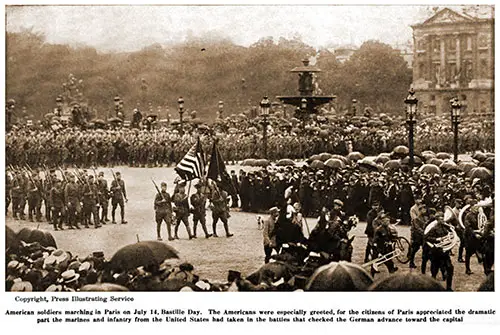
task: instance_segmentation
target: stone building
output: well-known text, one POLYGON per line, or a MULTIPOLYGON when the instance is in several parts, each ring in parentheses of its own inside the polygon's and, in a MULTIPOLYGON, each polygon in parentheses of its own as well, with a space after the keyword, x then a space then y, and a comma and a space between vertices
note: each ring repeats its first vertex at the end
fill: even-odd
POLYGON ((494 112, 494 27, 493 6, 490 11, 484 15, 472 15, 464 11, 460 13, 447 8, 441 10, 424 22, 412 26, 414 43, 413 84, 419 100, 419 110, 425 113, 437 114, 450 113, 450 99, 458 96, 463 106, 463 113, 470 116, 474 114, 487 115, 494 112))

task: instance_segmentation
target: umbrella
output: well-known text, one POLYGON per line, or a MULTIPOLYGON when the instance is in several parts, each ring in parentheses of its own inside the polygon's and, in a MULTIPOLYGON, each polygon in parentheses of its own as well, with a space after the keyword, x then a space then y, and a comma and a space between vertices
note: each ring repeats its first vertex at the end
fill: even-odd
POLYGON ((428 162, 427 160, 427 164, 431 164, 433 165, 440 166, 444 161, 440 159, 436 158, 431 158, 428 162))
POLYGON ((409 148, 403 145, 399 145, 401 146, 398 146, 393 149, 393 153, 396 155, 401 155, 401 158, 407 156, 409 153, 409 148))
POLYGON ((89 284, 84 286, 79 290, 82 292, 116 292, 129 291, 126 287, 119 285, 111 283, 100 283, 96 284, 89 284))
POLYGON ((389 155, 387 154, 380 154, 375 158, 375 162, 379 164, 383 164, 387 163, 390 159, 389 155))
POLYGON ((484 167, 478 167, 471 169, 469 172, 469 176, 471 179, 478 178, 482 180, 487 179, 492 177, 492 172, 488 169, 484 167))
POLYGON ((270 166, 270 164, 269 160, 265 159, 259 159, 255 161, 255 166, 263 167, 267 167, 269 164, 270 166))
POLYGON ((309 279, 305 288, 306 291, 365 291, 373 282, 372 278, 361 266, 351 263, 343 261, 335 262, 319 267, 309 279))
POLYGON ((311 168, 318 169, 322 169, 326 166, 325 165, 322 161, 318 160, 314 160, 310 165, 311 168))
POLYGON ((141 266, 157 265, 158 267, 165 259, 174 258, 178 258, 178 253, 174 248, 162 242, 156 241, 143 241, 123 247, 114 254, 110 261, 110 265, 111 269, 120 270, 127 270, 134 269, 141 266))
POLYGON ((378 281, 372 285, 369 289, 371 291, 445 291, 445 288, 436 280, 429 276, 424 275, 420 274, 408 273, 406 274, 394 274, 386 277, 378 281))
POLYGON ((321 156, 319 154, 316 154, 311 156, 310 155, 309 159, 311 162, 317 160, 321 160, 321 156))
POLYGON ((322 161, 325 162, 329 159, 332 158, 332 154, 328 153, 321 153, 319 156, 321 157, 318 159, 322 161))
POLYGON ((27 243, 39 242, 41 246, 48 247, 52 247, 57 248, 55 240, 51 233, 43 230, 35 229, 26 227, 21 229, 17 234, 17 238, 27 243))
POLYGON ((351 161, 355 162, 364 158, 365 157, 361 152, 356 151, 349 153, 347 156, 347 158, 351 161))
POLYGON ((343 169, 347 166, 345 164, 342 160, 335 158, 329 158, 325 163, 325 165, 331 168, 338 169, 343 169))
POLYGON ((457 164, 450 160, 446 160, 439 166, 442 171, 446 172, 459 171, 460 169, 457 164))
MULTIPOLYGON (((414 156, 414 165, 416 166, 420 166, 424 163, 423 162, 421 158, 417 156, 414 156)), ((409 165, 410 163, 410 157, 408 156, 404 157, 406 158, 401 159, 401 164, 404 165, 409 165)))
POLYGON ((255 166, 255 159, 245 159, 242 163, 241 165, 246 166, 255 166))
POLYGON ((201 119, 195 118, 196 119, 191 119, 189 122, 192 124, 196 125, 200 125, 204 123, 203 122, 201 119))
POLYGON ((473 156, 473 158, 481 162, 485 160, 486 160, 487 157, 486 154, 485 154, 481 152, 475 152, 473 156))
POLYGON ((358 166, 361 168, 367 169, 369 171, 379 171, 381 170, 381 166, 380 166, 373 161, 366 158, 363 159, 357 162, 358 166))
POLYGON ((486 168, 490 170, 494 170, 495 166, 494 162, 488 161, 488 158, 487 160, 482 162, 479 166, 482 167, 486 168))
POLYGON ((388 171, 396 171, 400 169, 401 168, 401 164, 399 160, 388 160, 384 165, 384 169, 388 171))
POLYGON ((434 153, 426 152, 422 152, 421 155, 424 159, 427 162, 432 159, 435 158, 437 159, 435 154, 434 153))
POLYGON ((478 166, 475 163, 471 162, 460 162, 458 166, 463 172, 467 173, 472 169, 478 166))
POLYGON ((287 282, 292 276, 290 270, 290 268, 285 262, 277 261, 275 262, 268 263, 262 266, 255 272, 245 279, 249 280, 252 284, 257 285, 264 281, 268 281, 275 282, 282 278, 287 282))
POLYGON ((11 249, 16 249, 21 246, 18 238, 16 234, 10 227, 6 226, 5 225, 6 233, 6 246, 5 244, 6 249, 13 248, 11 249))
POLYGON ((198 128, 200 130, 206 131, 210 129, 207 125, 201 124, 203 125, 199 125, 198 128))
POLYGON ((124 121, 120 118, 116 117, 112 117, 108 119, 109 124, 110 123, 115 123, 122 122, 124 121))
POLYGON ((170 125, 180 125, 180 120, 174 119, 173 118, 170 122, 170 125))
POLYGON ((90 121, 92 123, 101 125, 105 125, 107 123, 104 120, 100 119, 94 119, 90 121))
POLYGON ((434 152, 430 150, 425 150, 427 151, 423 151, 422 154, 423 155, 430 155, 435 156, 436 154, 434 152))
POLYGON ((452 158, 452 155, 448 153, 442 152, 440 152, 436 154, 436 158, 443 160, 450 159, 452 158))
POLYGON ((348 159, 345 157, 341 155, 335 154, 330 157, 334 159, 339 159, 343 161, 344 163, 344 164, 348 165, 350 163, 349 159, 348 159))
POLYGON ((329 134, 329 132, 328 131, 323 129, 323 130, 320 131, 318 135, 319 137, 324 138, 328 138, 329 134))
POLYGON ((278 166, 294 166, 295 164, 293 160, 289 159, 283 159, 279 160, 276 164, 278 166))
POLYGON ((434 174, 441 174, 441 171, 439 167, 435 165, 431 164, 423 164, 418 170, 419 173, 434 174))

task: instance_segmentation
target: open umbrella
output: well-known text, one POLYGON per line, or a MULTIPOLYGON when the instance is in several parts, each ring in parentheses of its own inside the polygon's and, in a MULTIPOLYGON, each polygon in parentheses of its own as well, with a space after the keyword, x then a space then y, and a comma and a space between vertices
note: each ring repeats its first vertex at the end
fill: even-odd
POLYGON ((338 159, 342 160, 344 163, 346 165, 350 164, 350 163, 349 159, 348 159, 344 156, 336 154, 333 154, 331 157, 331 158, 338 159))
POLYGON ((492 177, 492 171, 484 167, 478 167, 471 169, 468 174, 471 179, 478 178, 482 180, 484 180, 492 177))
POLYGON ((170 119, 170 125, 180 125, 180 120, 176 119, 172 119, 171 121, 170 119))
POLYGON ((366 158, 363 158, 363 159, 357 162, 357 163, 359 167, 369 171, 379 171, 383 169, 382 166, 380 166, 373 161, 366 158))
POLYGON ((108 122, 111 123, 117 123, 122 122, 124 121, 120 118, 116 117, 112 117, 108 119, 108 122))
POLYGON ((262 266, 255 272, 248 276, 246 279, 250 281, 252 284, 257 285, 264 281, 275 282, 283 278, 285 282, 289 280, 292 276, 290 266, 285 263, 286 262, 277 261, 275 262, 268 263, 262 266))
POLYGON ((321 156, 319 154, 316 154, 311 156, 310 155, 309 159, 311 162, 317 160, 321 160, 321 156))
POLYGON ((436 154, 436 158, 443 160, 450 159, 452 158, 452 155, 448 153, 442 152, 440 152, 436 154))
POLYGON ((329 159, 332 158, 332 154, 328 153, 324 152, 326 153, 322 153, 318 156, 320 156, 320 160, 324 162, 325 162, 329 159))
POLYGON ((487 157, 486 154, 478 151, 479 152, 475 152, 473 156, 474 159, 479 161, 481 162, 485 160, 486 160, 487 157))
MULTIPOLYGON (((414 156, 414 166, 421 166, 423 163, 422 159, 419 157, 418 156, 414 156)), ((401 164, 404 165, 409 165, 410 163, 410 157, 408 156, 404 157, 406 158, 401 159, 401 164)))
POLYGON ((436 158, 432 158, 428 161, 425 162, 428 164, 433 164, 431 165, 441 166, 439 165, 443 164, 444 160, 443 160, 436 158))
POLYGON ((264 167, 266 167, 270 165, 270 161, 266 159, 257 159, 255 162, 255 166, 264 167))
POLYGON ((375 158, 375 162, 379 164, 383 164, 387 163, 390 159, 390 158, 389 154, 380 154, 375 158))
POLYGON ((418 170, 419 173, 424 173, 433 175, 434 174, 440 174, 442 173, 439 167, 435 165, 431 164, 423 164, 418 170))
POLYGON ((436 154, 434 152, 430 151, 425 151, 421 153, 421 155, 427 163, 430 159, 435 158, 436 158, 436 154))
POLYGON ((353 162, 357 162, 359 160, 363 159, 365 157, 361 152, 355 151, 350 153, 347 156, 348 159, 353 162))
POLYGON ((310 165, 311 168, 318 169, 322 169, 326 166, 325 165, 322 161, 318 160, 314 160, 310 165))
POLYGON ((384 165, 384 169, 387 171, 396 171, 400 169, 401 169, 401 164, 399 160, 388 160, 384 165))
POLYGON ((294 166, 295 164, 295 162, 293 160, 289 159, 283 159, 279 160, 276 164, 278 166, 294 166))
POLYGON ((96 124, 94 125, 104 125, 107 123, 104 120, 100 119, 94 119, 89 122, 96 124))
POLYGON ((473 162, 460 162, 458 165, 461 171, 467 173, 472 169, 478 166, 473 162))
POLYGON ((401 146, 398 146, 393 149, 393 153, 394 155, 398 155, 401 159, 409 154, 409 148, 403 145, 399 145, 401 146))
POLYGON ((241 165, 246 166, 255 166, 255 164, 256 160, 254 159, 245 159, 242 163, 241 165))
POLYGON ((331 168, 338 169, 343 169, 347 166, 345 164, 342 160, 335 158, 329 158, 325 163, 325 165, 331 168))
POLYGON ((17 238, 27 243, 39 242, 41 246, 48 247, 52 247, 57 248, 56 242, 52 234, 48 232, 43 230, 30 228, 26 227, 21 229, 17 234, 17 238))
POLYGON ((157 265, 158 267, 165 259, 178 258, 178 253, 174 248, 162 242, 156 241, 144 241, 128 245, 120 249, 114 254, 109 263, 111 269, 124 271, 127 270, 134 269, 141 266, 157 265))
POLYGON ((20 247, 20 242, 16 234, 10 227, 6 226, 5 225, 6 233, 6 246, 5 244, 6 249, 16 249, 20 247))
POLYGON ((429 276, 424 275, 420 274, 408 273, 406 274, 394 274, 386 277, 378 281, 372 285, 369 289, 371 291, 445 291, 445 288, 436 280, 429 276))
POLYGON ((446 160, 438 167, 444 172, 449 172, 460 171, 460 170, 459 166, 452 161, 450 160, 446 160))
POLYGON ((116 292, 129 291, 126 287, 119 285, 111 283, 100 283, 96 284, 89 284, 84 286, 79 290, 82 292, 116 292))
POLYGON ((309 279, 305 288, 306 291, 365 291, 373 283, 373 279, 361 266, 351 263, 343 261, 335 262, 319 267, 309 279))

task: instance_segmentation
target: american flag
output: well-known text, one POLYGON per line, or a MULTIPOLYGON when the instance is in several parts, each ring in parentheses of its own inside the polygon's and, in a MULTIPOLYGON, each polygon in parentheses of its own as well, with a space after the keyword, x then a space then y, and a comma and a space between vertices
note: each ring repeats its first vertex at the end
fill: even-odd
POLYGON ((194 144, 181 161, 177 165, 175 170, 180 177, 185 180, 191 180, 196 178, 200 178, 205 176, 205 159, 202 147, 198 139, 197 144, 194 144))

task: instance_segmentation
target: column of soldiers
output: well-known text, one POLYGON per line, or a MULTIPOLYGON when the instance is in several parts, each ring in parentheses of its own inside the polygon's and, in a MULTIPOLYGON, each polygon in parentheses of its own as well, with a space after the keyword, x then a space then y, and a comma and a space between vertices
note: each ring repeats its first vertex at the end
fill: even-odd
POLYGON ((186 193, 186 181, 177 181, 172 196, 167 192, 167 182, 161 182, 161 190, 158 190, 154 200, 155 218, 157 225, 157 239, 162 241, 161 226, 165 221, 169 242, 179 238, 178 231, 182 221, 186 229, 189 239, 193 239, 197 238, 198 224, 200 224, 206 238, 214 237, 218 237, 217 230, 217 224, 219 220, 222 222, 227 237, 234 236, 229 231, 228 220, 230 216, 229 211, 229 196, 227 192, 221 189, 214 183, 210 183, 207 181, 199 181, 194 186, 196 190, 190 197, 186 193), (206 218, 206 212, 207 200, 212 213, 212 233, 208 233, 206 218), (189 219, 191 213, 193 216, 193 229, 191 230, 189 219), (172 227, 174 231, 172 235, 172 227))
POLYGON ((116 173, 109 189, 103 172, 88 174, 86 170, 73 172, 60 170, 62 179, 58 178, 56 170, 45 170, 43 181, 40 177, 41 171, 28 169, 14 169, 12 166, 6 176, 6 215, 10 205, 12 209, 12 214, 14 219, 26 220, 26 204, 28 208, 28 220, 42 222, 42 203, 45 221, 52 223, 54 230, 64 230, 64 223, 68 229, 81 229, 81 225, 88 229, 92 224, 96 229, 109 222, 108 214, 109 200, 111 199, 112 209, 111 213, 112 223, 116 224, 115 211, 120 206, 120 216, 122 225, 126 223, 125 216, 126 188, 119 172, 116 173))

